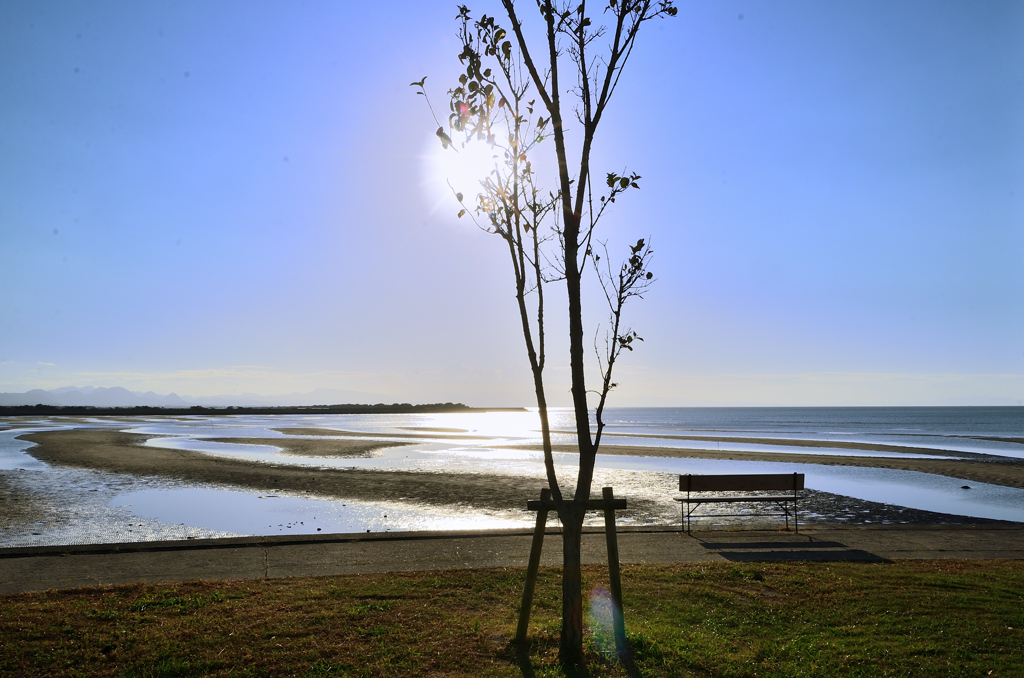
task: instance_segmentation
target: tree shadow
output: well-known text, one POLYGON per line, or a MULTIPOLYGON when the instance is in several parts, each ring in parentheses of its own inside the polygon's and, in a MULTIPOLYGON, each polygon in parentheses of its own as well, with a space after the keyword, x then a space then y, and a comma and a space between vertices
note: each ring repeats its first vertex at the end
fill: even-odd
MULTIPOLYGON (((509 653, 520 670, 524 678, 535 678, 536 674, 531 657, 531 650, 535 648, 530 642, 519 645, 511 643, 508 648, 509 653)), ((642 678, 643 675, 636 663, 632 652, 628 651, 618 656, 618 660, 627 674, 631 678, 642 678)), ((590 674, 587 663, 580 665, 570 666, 564 664, 560 667, 566 678, 589 678, 590 674)))
POLYGON ((514 654, 516 662, 524 678, 535 678, 535 674, 529 654, 530 648, 528 644, 514 646, 514 654))
POLYGON ((627 673, 631 678, 642 678, 642 674, 639 668, 636 664, 632 651, 627 651, 620 659, 621 664, 627 673))

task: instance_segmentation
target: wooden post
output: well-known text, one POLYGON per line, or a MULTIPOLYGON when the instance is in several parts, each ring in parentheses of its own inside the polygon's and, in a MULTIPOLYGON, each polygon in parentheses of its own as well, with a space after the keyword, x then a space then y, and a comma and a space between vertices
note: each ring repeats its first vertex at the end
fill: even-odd
POLYGON ((606 541, 607 545, 610 585, 610 592, 612 599, 612 616, 614 636, 617 651, 620 658, 625 657, 628 652, 624 621, 619 558, 614 508, 614 496, 612 486, 603 488, 606 541))
MULTIPOLYGON (((613 607, 613 623, 617 649, 623 658, 628 654, 622 610, 622 600, 617 536, 615 528, 615 510, 624 510, 627 506, 626 499, 615 499, 612 488, 603 488, 604 496, 601 500, 589 499, 584 504, 585 511, 602 510, 605 514, 606 537, 608 550, 610 585, 613 607)), ((540 501, 532 500, 527 502, 527 510, 538 510, 538 515, 531 550, 524 593, 521 605, 515 641, 517 645, 523 645, 526 640, 530 615, 540 560, 548 513, 555 509, 555 503, 550 497, 550 490, 546 488, 541 491, 540 501)))
POLYGON ((541 506, 538 510, 537 519, 532 544, 524 592, 520 612, 515 642, 519 645, 525 643, 531 611, 542 548, 545 533, 548 510, 545 506, 550 499, 550 488, 544 488, 541 492, 540 502, 541 506))

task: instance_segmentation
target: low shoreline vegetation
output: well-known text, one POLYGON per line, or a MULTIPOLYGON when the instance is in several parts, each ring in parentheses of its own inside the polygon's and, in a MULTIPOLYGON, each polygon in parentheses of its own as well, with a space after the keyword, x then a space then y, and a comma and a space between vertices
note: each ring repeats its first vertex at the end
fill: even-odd
POLYGON ((510 411, 522 412, 524 408, 480 408, 449 402, 445 403, 421 404, 399 403, 315 405, 303 406, 235 406, 218 407, 197 405, 188 407, 133 406, 119 407, 87 406, 34 405, 0 406, 0 416, 182 416, 205 415, 210 416, 249 415, 342 414, 451 413, 510 411))
MULTIPOLYGON (((560 569, 543 569, 539 578, 526 659, 519 659, 511 643, 525 572, 513 568, 298 578, 129 585, 0 596, 0 675, 39 676, 524 676, 557 676, 560 569)), ((698 563, 623 566, 626 625, 640 672, 645 676, 797 677, 801 676, 1022 676, 1024 667, 1024 561, 966 561, 940 560, 885 563, 698 563)), ((593 676, 626 676, 613 656, 605 568, 584 567, 590 667, 593 676)))

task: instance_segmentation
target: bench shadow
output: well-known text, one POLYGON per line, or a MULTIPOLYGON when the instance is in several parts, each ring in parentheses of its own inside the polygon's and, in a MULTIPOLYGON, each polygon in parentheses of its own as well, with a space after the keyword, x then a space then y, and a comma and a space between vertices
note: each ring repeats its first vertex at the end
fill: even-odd
POLYGON ((790 551, 755 551, 733 552, 718 552, 724 559, 735 562, 807 561, 826 562, 847 562, 854 561, 883 563, 889 560, 863 550, 851 549, 846 550, 826 551, 798 550, 790 551))
POLYGON ((703 547, 710 550, 741 548, 756 549, 791 548, 799 546, 806 548, 849 548, 844 544, 832 541, 816 541, 808 537, 807 540, 769 541, 750 542, 738 541, 709 542, 698 539, 703 547))
POLYGON ((694 537, 705 549, 715 552, 726 560, 734 562, 806 561, 825 562, 889 562, 888 559, 860 549, 853 549, 842 543, 834 541, 819 541, 811 537, 772 541, 745 541, 741 540, 709 541, 694 537))

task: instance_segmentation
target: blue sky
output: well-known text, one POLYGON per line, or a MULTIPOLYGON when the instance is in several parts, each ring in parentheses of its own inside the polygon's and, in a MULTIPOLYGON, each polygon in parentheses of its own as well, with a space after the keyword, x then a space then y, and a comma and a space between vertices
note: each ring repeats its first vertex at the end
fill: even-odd
MULTIPOLYGON (((389 4, 319 2, 12 2, 0 9, 0 391, 92 385, 202 395, 339 389, 386 401, 461 401, 476 405, 530 405, 532 396, 507 263, 500 242, 455 219, 457 207, 430 170, 437 148, 429 113, 407 84, 424 76, 436 104, 458 72, 453 3, 389 4)), ((1016 2, 684 2, 677 18, 648 25, 598 136, 597 172, 631 170, 643 175, 642 190, 622 199, 604 225, 611 248, 650 236, 658 284, 628 314, 645 343, 622 363, 613 405, 798 405, 1021 404, 1024 389, 1024 6, 1016 2)), ((552 308, 551 394, 561 405, 568 401, 561 308, 552 308)), ((474 11, 501 15, 496 3, 481 3, 474 11)))

